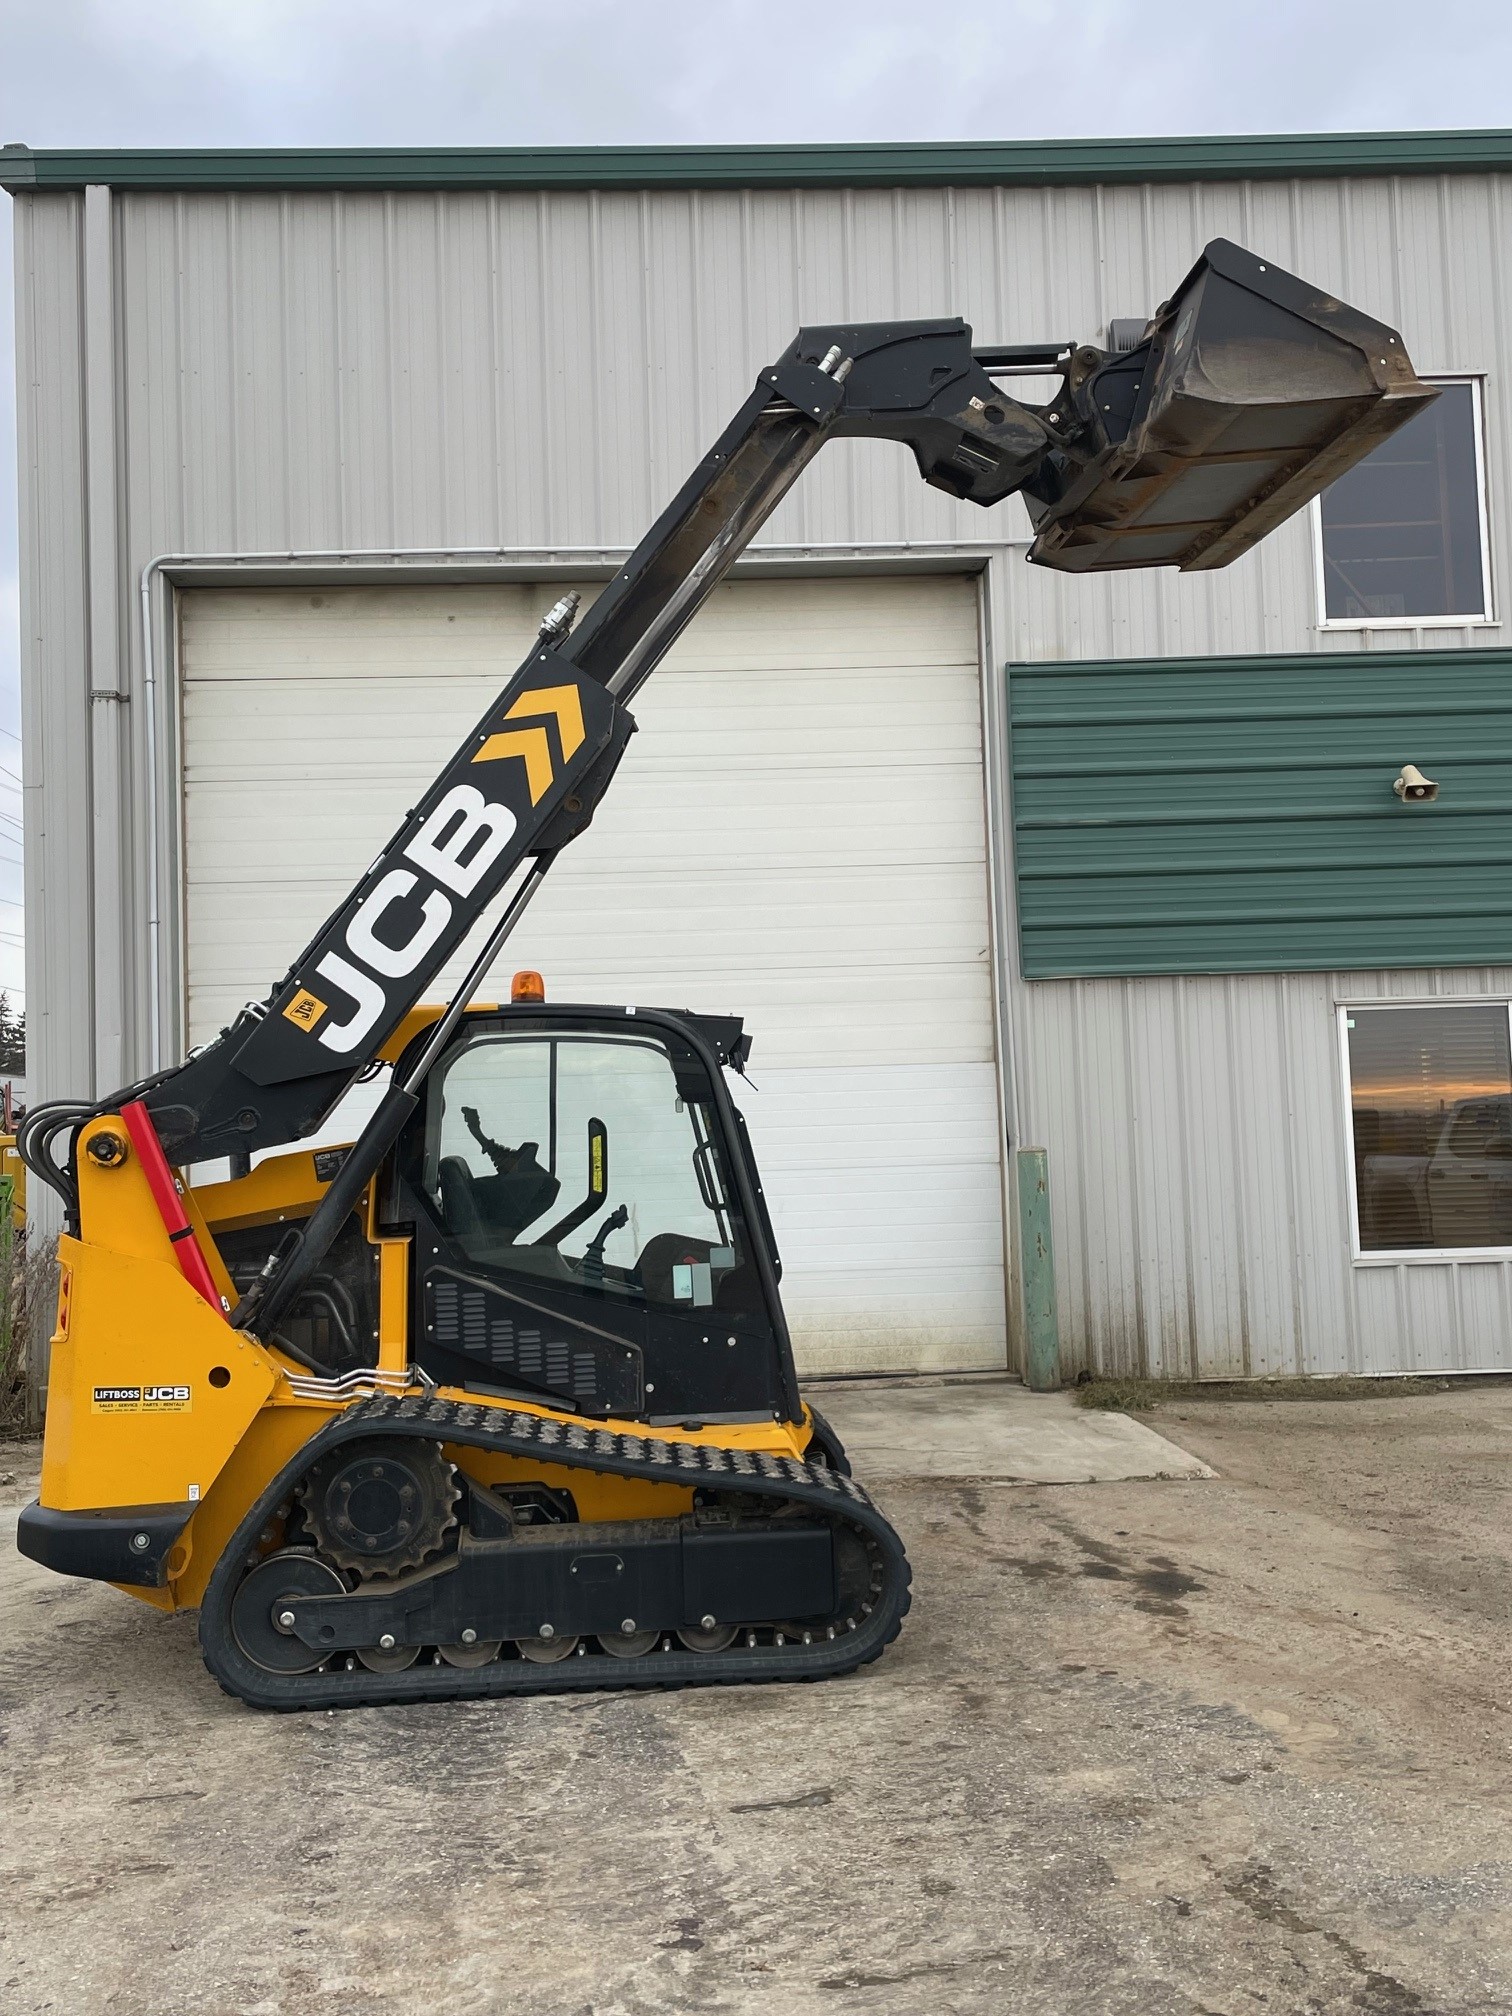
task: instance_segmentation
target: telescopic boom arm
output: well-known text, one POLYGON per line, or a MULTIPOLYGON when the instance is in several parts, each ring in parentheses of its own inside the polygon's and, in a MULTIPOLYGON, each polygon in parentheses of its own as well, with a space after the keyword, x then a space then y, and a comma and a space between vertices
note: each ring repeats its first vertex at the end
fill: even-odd
MULTIPOLYGON (((575 630, 572 598, 551 611, 527 660, 355 887, 263 1003, 252 1004, 206 1048, 141 1091, 169 1160, 181 1166, 276 1146, 310 1133, 382 1051, 410 1009, 495 898, 513 883, 507 911, 417 1064, 392 1086, 302 1237, 237 1314, 265 1335, 397 1136, 424 1074, 554 856, 588 825, 635 729, 627 704, 825 441, 843 438, 891 439, 911 448, 925 482, 984 507, 1021 492, 1037 534, 1029 558, 1068 571, 1227 565, 1436 395, 1416 378, 1399 335, 1237 247, 1216 241, 1128 353, 1067 344, 978 349, 960 319, 806 328, 772 366, 575 630), (1002 383, 1029 371, 1059 374, 1057 395, 1040 406, 1011 398, 1002 383)), ((68 1193, 73 1187, 30 1124, 22 1145, 39 1174, 68 1193)))

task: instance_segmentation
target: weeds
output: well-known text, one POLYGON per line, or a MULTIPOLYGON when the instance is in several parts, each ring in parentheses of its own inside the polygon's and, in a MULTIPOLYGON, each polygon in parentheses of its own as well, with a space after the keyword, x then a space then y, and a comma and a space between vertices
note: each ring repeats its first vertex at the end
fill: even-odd
POLYGON ((35 1350, 50 1331, 56 1300, 57 1268, 56 1239, 29 1239, 26 1233, 14 1231, 7 1212, 0 1224, 0 1440, 37 1432, 28 1391, 28 1370, 35 1350))
POLYGON ((1166 1381, 1132 1377, 1089 1378, 1072 1388, 1075 1404, 1086 1409, 1147 1413, 1172 1402, 1269 1401, 1340 1401, 1379 1398, 1394 1399, 1450 1390, 1449 1380, 1417 1377, 1375 1378, 1352 1377, 1296 1378, 1202 1382, 1166 1381))

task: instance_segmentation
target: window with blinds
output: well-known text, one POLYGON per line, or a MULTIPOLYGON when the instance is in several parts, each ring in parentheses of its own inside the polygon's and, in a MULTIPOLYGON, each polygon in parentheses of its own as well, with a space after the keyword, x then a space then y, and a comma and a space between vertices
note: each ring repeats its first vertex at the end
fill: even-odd
POLYGON ((1478 1003, 1341 1009, 1349 1083, 1357 1241, 1360 1254, 1468 1251, 1512 1246, 1512 1031, 1507 1003, 1478 1003))

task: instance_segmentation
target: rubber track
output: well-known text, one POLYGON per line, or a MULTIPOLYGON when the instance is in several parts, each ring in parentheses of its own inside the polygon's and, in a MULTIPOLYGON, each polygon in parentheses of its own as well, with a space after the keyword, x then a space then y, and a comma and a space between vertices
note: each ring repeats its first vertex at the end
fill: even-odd
POLYGON ((379 1395, 354 1403, 308 1441, 259 1498, 229 1541, 210 1579, 201 1609, 200 1642, 206 1666, 224 1690, 256 1707, 291 1710, 517 1695, 829 1678, 871 1662, 897 1636, 910 1604, 910 1570, 900 1539, 856 1480, 828 1466, 703 1443, 673 1442, 648 1433, 622 1434, 556 1418, 438 1398, 379 1395), (502 1658, 475 1670, 421 1663, 396 1674, 376 1674, 363 1667, 296 1675, 270 1674, 243 1654, 229 1631, 230 1604, 259 1532, 313 1462, 335 1445, 374 1435, 404 1435, 494 1451, 560 1466, 795 1502, 848 1521, 879 1548, 884 1566, 884 1584, 860 1627, 808 1645, 733 1645, 719 1654, 656 1649, 636 1661, 590 1652, 552 1665, 502 1658))

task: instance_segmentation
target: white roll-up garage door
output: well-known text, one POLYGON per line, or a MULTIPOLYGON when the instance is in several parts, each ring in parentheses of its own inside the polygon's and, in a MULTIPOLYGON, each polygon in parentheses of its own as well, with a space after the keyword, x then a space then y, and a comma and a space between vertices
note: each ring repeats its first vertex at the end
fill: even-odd
MULTIPOLYGON (((511 943, 505 967, 539 966, 553 999, 653 1004, 743 1014, 754 1037, 750 1087, 735 1087, 751 1126, 783 1257, 785 1306, 805 1371, 1001 1366, 1005 1350, 1000 1124, 994 1061, 975 584, 958 576, 730 582, 722 586, 633 706, 641 727, 590 832, 564 854, 511 943)), ((186 591, 181 602, 188 1022, 200 1042, 286 968, 513 671, 561 584, 186 591)))

